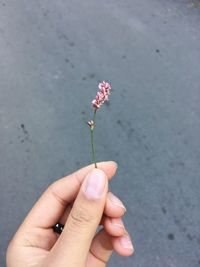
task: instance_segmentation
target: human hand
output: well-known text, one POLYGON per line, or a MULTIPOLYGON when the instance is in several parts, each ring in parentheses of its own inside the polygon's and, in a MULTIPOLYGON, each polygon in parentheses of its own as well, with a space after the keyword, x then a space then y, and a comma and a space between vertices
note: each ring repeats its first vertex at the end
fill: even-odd
POLYGON ((119 254, 123 256, 130 256, 133 252, 133 247, 129 236, 123 225, 121 218, 124 215, 125 209, 121 201, 108 191, 108 180, 114 176, 117 165, 113 162, 103 162, 98 164, 98 169, 94 169, 93 165, 90 165, 53 183, 43 194, 29 213, 9 244, 7 252, 7 267, 100 267, 105 267, 112 253, 113 249, 119 254), (61 235, 54 232, 52 228, 58 222, 65 225, 61 235), (103 224, 103 229, 96 234, 99 224, 103 224))

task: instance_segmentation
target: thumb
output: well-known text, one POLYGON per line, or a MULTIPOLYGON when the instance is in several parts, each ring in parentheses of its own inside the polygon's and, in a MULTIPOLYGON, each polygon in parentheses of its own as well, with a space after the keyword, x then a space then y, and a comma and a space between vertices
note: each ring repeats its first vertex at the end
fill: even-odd
POLYGON ((52 250, 50 254, 51 259, 50 263, 54 266, 84 266, 90 249, 90 246, 99 224, 102 216, 106 200, 106 197, 108 189, 108 181, 106 175, 102 170, 98 169, 93 169, 86 177, 81 187, 78 195, 75 201, 72 209, 69 216, 62 233, 56 244, 52 250), (55 261, 54 263, 51 261, 55 261))

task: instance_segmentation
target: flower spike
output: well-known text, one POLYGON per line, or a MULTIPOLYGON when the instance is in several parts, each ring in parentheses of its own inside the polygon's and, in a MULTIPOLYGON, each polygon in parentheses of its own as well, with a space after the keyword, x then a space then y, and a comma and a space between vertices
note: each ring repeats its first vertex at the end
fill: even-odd
POLYGON ((93 120, 88 121, 87 123, 90 128, 91 138, 92 154, 93 160, 94 165, 95 163, 95 168, 97 168, 96 158, 96 154, 94 144, 94 131, 96 115, 97 110, 100 108, 105 101, 108 101, 108 98, 110 94, 111 89, 111 85, 107 82, 104 81, 100 83, 99 84, 98 86, 99 90, 96 95, 95 99, 92 101, 92 105, 94 109, 93 120))

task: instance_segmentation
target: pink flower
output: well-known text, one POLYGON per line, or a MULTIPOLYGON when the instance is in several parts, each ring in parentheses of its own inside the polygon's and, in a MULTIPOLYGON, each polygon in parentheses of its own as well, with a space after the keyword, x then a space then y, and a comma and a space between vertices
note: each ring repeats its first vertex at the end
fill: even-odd
POLYGON ((110 94, 111 87, 110 84, 104 81, 101 83, 99 83, 99 90, 96 95, 95 99, 92 101, 93 107, 97 109, 100 108, 103 103, 108 100, 108 97, 110 94))

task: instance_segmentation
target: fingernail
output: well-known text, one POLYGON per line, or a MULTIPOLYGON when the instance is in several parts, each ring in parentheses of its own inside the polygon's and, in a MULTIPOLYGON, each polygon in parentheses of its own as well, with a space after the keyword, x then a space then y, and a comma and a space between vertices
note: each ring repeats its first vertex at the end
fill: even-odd
POLYGON ((114 226, 125 229, 124 226, 124 225, 121 219, 119 218, 111 218, 111 224, 114 226))
POLYGON ((120 237, 120 242, 123 248, 127 249, 134 250, 132 242, 129 236, 127 235, 123 235, 125 236, 120 237))
POLYGON ((117 170, 118 166, 117 162, 113 161, 112 161, 115 165, 117 170))
POLYGON ((107 180, 105 173, 101 170, 96 168, 90 172, 86 178, 86 184, 84 192, 87 198, 92 199, 97 199, 102 197, 104 193, 105 183, 106 185, 106 178, 107 180))
POLYGON ((110 160, 108 161, 100 162, 103 163, 111 163, 115 165, 116 169, 118 168, 118 165, 116 161, 110 160))
POLYGON ((110 192, 109 191, 108 196, 110 200, 113 204, 122 208, 126 211, 126 209, 124 205, 123 204, 120 199, 110 192))

